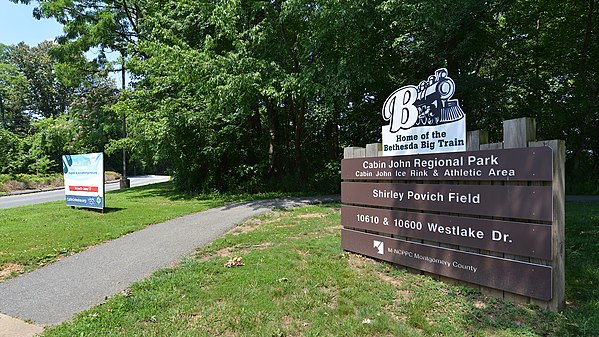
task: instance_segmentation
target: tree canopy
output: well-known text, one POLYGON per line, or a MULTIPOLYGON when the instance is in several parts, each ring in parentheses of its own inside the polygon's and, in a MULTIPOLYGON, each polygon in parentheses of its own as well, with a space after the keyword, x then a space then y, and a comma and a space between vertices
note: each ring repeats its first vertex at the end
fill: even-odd
MULTIPOLYGON (((23 43, 14 46, 0 45, 0 130, 2 134, 0 157, 1 168, 0 173, 44 173, 61 169, 61 155, 65 153, 87 151, 103 151, 109 141, 120 136, 120 119, 110 108, 118 99, 114 83, 103 77, 73 69, 72 65, 61 60, 55 55, 57 45, 50 41, 31 47, 23 43)), ((74 59, 85 60, 82 54, 73 55, 74 59)))
MULTIPOLYGON (((380 141, 380 109, 386 97, 400 86, 417 83, 438 68, 446 67, 457 84, 456 95, 467 115, 469 130, 488 129, 493 139, 498 140, 502 120, 524 116, 536 118, 541 138, 566 139, 568 154, 567 168, 569 177, 587 177, 589 172, 599 173, 598 48, 596 36, 598 22, 595 0, 567 2, 554 0, 449 0, 431 1, 401 0, 246 0, 163 0, 150 2, 142 0, 40 0, 36 16, 53 17, 66 26, 56 52, 64 61, 92 48, 120 53, 132 78, 132 87, 124 92, 117 103, 104 102, 112 111, 127 114, 128 139, 106 138, 108 152, 125 146, 132 154, 132 160, 142 169, 169 169, 180 188, 191 190, 258 190, 266 188, 291 188, 295 185, 332 190, 338 189, 338 168, 342 147, 380 141)), ((10 107, 21 99, 7 88, 19 86, 27 72, 0 67, 0 93, 4 97, 6 115, 17 117, 10 107)), ((39 110, 52 117, 65 108, 56 103, 39 110)), ((102 57, 96 60, 96 69, 109 66, 102 57)))

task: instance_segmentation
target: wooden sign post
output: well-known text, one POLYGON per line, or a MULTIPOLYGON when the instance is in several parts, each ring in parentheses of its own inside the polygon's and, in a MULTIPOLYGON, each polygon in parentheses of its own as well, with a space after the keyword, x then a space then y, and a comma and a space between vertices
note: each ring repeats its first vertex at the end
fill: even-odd
POLYGON ((565 146, 563 141, 535 141, 535 122, 527 117, 503 122, 504 139, 502 143, 488 144, 486 133, 481 131, 468 132, 465 152, 422 154, 403 156, 383 156, 382 144, 369 144, 364 148, 346 147, 342 164, 342 249, 418 270, 441 280, 464 283, 480 289, 487 294, 520 303, 534 303, 544 308, 556 311, 564 305, 564 238, 565 234, 564 177, 565 146))

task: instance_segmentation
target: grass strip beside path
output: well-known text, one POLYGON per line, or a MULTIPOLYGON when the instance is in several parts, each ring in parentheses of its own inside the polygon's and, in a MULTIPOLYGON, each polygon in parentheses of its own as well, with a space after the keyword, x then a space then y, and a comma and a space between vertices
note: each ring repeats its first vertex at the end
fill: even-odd
POLYGON ((159 222, 222 205, 226 202, 246 200, 253 198, 271 198, 279 195, 239 196, 213 195, 197 197, 175 193, 172 183, 163 183, 107 193, 105 213, 87 209, 73 209, 65 205, 65 201, 61 201, 4 209, 0 209, 0 280, 23 272, 27 272, 56 261, 61 257, 81 251, 88 247, 113 239, 159 222))
POLYGON ((534 306, 522 306, 484 296, 471 288, 446 284, 427 276, 411 274, 392 265, 340 251, 340 222, 338 205, 312 206, 285 211, 276 211, 249 220, 221 238, 206 246, 174 268, 158 271, 152 277, 133 285, 122 294, 116 295, 104 304, 77 315, 74 320, 47 330, 43 336, 455 336, 597 336, 599 332, 597 303, 599 296, 596 285, 599 277, 593 270, 598 230, 599 203, 569 206, 567 254, 568 271, 567 280, 568 307, 561 313, 551 313, 534 306), (571 238, 584 232, 584 242, 571 238))

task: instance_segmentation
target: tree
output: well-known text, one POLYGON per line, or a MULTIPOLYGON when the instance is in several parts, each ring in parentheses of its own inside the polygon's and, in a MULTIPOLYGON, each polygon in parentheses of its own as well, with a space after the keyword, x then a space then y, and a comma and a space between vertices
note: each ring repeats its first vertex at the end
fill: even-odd
POLYGON ((17 135, 5 129, 0 129, 0 173, 9 174, 21 173, 26 167, 28 158, 27 155, 27 147, 24 140, 17 135))
POLYGON ((65 111, 69 105, 73 95, 73 89, 66 86, 58 80, 54 68, 57 62, 52 56, 50 51, 54 44, 53 42, 45 41, 34 47, 30 47, 23 43, 21 43, 11 49, 11 59, 14 64, 22 75, 27 79, 28 90, 27 105, 23 108, 31 114, 36 114, 43 117, 57 116, 65 111))
POLYGON ((458 85, 456 95, 468 117, 468 129, 489 129, 493 141, 499 139, 501 120, 524 116, 536 117, 541 138, 563 138, 567 140, 570 173, 585 167, 599 167, 597 64, 597 25, 595 0, 572 3, 554 0, 432 1, 401 0, 347 1, 330 0, 220 1, 162 0, 158 2, 41 0, 38 15, 55 17, 66 26, 58 54, 98 47, 101 51, 118 50, 135 78, 130 92, 124 92, 114 109, 127 112, 130 137, 112 143, 111 148, 125 147, 134 151, 134 158, 148 166, 169 164, 179 186, 185 189, 255 189, 269 182, 300 181, 304 187, 334 171, 343 146, 380 141, 380 109, 385 98, 400 86, 417 83, 444 66, 458 85))
POLYGON ((377 36, 369 19, 376 15, 376 7, 365 1, 355 5, 332 2, 329 9, 312 1, 188 2, 164 2, 146 11, 143 29, 149 42, 139 44, 141 52, 130 65, 131 70, 142 78, 124 104, 132 114, 128 119, 134 121, 130 136, 146 146, 161 146, 169 150, 154 149, 153 153, 165 153, 162 159, 173 163, 176 177, 185 188, 212 187, 230 189, 236 182, 289 177, 306 181, 330 161, 339 162, 339 126, 344 111, 352 113, 358 109, 348 109, 352 98, 360 106, 370 91, 366 88, 377 82, 373 75, 381 73, 376 49, 370 48, 366 42, 358 42, 352 37, 356 30, 377 36), (135 130, 147 123, 162 132, 158 135, 147 128, 135 130), (354 45, 346 46, 347 41, 354 41, 354 45), (325 26, 335 21, 335 26, 325 26), (321 149, 325 143, 324 156, 321 149))
POLYGON ((13 64, 10 57, 12 47, 0 44, 0 129, 5 129, 18 134, 25 134, 29 127, 29 117, 26 113, 23 108, 26 104, 27 96, 27 79, 20 73, 18 68, 13 64))

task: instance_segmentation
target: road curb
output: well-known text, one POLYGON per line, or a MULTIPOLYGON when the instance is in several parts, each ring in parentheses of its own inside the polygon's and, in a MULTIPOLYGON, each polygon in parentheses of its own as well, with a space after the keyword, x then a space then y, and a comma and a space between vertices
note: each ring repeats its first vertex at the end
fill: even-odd
POLYGON ((9 316, 0 313, 0 337, 30 337, 34 336, 43 332, 44 330, 43 328, 9 316))

